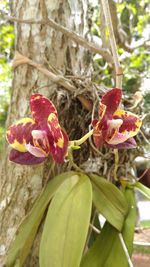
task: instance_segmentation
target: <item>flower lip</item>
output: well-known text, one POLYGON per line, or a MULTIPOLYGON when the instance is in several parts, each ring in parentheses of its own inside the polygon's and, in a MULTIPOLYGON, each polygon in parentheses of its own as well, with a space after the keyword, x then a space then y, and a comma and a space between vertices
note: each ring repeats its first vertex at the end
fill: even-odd
POLYGON ((47 155, 44 150, 43 150, 39 147, 33 146, 29 143, 30 144, 26 144, 27 151, 31 153, 33 156, 38 157, 47 157, 47 155))
POLYGON ((45 137, 46 135, 47 137, 47 135, 46 131, 36 130, 32 130, 32 135, 34 139, 41 139, 45 137))
MULTIPOLYGON (((42 152, 43 153, 44 153, 47 157, 50 151, 50 146, 46 131, 37 130, 33 130, 32 133, 34 147, 39 148, 42 152)), ((32 153, 32 148, 31 151, 32 153)))
POLYGON ((123 134, 116 130, 110 138, 106 138, 106 141, 108 144, 115 145, 125 142, 126 140, 130 138, 130 134, 127 132, 123 134))
POLYGON ((107 123, 108 127, 108 131, 111 131, 115 129, 118 130, 123 123, 123 120, 121 119, 111 119, 113 120, 108 120, 107 123))

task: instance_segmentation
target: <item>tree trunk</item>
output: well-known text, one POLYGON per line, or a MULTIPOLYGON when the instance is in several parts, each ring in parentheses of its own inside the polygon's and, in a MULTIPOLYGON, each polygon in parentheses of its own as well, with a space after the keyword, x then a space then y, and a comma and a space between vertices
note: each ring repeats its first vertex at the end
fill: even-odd
MULTIPOLYGON (((1 265, 5 255, 19 225, 32 206, 35 200, 39 194, 45 182, 50 167, 50 163, 42 164, 38 166, 30 167, 17 165, 8 161, 9 148, 6 146, 0 180, 1 185, 0 200, 0 227, 1 231, 0 236, 0 245, 1 265)), ((86 75, 90 73, 89 62, 89 53, 69 39, 63 34, 54 30, 47 25, 34 24, 34 25, 15 23, 15 49, 23 55, 28 57, 37 63, 42 65, 47 68, 55 70, 65 75, 86 75)), ((21 65, 15 69, 13 80, 11 102, 7 122, 7 126, 20 118, 29 116, 29 98, 32 92, 39 92, 51 99, 53 99, 56 105, 61 112, 61 124, 65 126, 70 133, 70 137, 76 136, 75 125, 70 123, 71 117, 73 120, 74 114, 82 113, 83 117, 86 114, 84 109, 77 99, 67 92, 61 87, 53 83, 46 76, 36 69, 28 65, 21 65), (74 109, 70 108, 72 104, 74 109), (72 109, 72 114, 69 113, 72 109)), ((50 18, 76 32, 86 37, 88 33, 88 0, 29 0, 15 0, 13 3, 13 16, 23 19, 30 19, 37 20, 50 18)), ((38 261, 32 258, 26 266, 38 266, 38 261)), ((80 129, 82 128, 81 116, 77 123, 80 129)), ((82 133, 78 130, 78 136, 82 133)))

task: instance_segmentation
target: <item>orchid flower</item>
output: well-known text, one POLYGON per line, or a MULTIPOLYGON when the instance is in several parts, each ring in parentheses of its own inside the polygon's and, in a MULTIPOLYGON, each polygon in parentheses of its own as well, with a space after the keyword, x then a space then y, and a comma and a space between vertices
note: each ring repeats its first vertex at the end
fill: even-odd
POLYGON ((30 108, 32 115, 33 119, 29 118, 25 118, 21 119, 12 125, 10 127, 6 134, 7 140, 12 148, 13 148, 10 152, 9 159, 16 163, 28 165, 37 164, 43 162, 50 154, 57 163, 63 163, 65 156, 67 152, 68 142, 68 136, 60 126, 58 120, 58 116, 57 111, 53 103, 44 96, 40 94, 33 94, 30 98, 30 108))
POLYGON ((115 148, 134 148, 136 147, 136 143, 133 137, 137 134, 140 128, 142 123, 138 116, 130 112, 122 110, 119 107, 121 101, 122 93, 121 89, 115 88, 103 95, 100 104, 99 117, 98 121, 97 119, 93 120, 92 124, 93 126, 93 137, 95 145, 99 148, 104 144, 105 144, 110 147, 115 148))

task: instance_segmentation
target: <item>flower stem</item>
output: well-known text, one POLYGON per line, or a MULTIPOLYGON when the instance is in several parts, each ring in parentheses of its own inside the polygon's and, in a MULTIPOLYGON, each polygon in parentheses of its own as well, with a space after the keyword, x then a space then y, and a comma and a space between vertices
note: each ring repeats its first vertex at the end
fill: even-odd
POLYGON ((113 56, 115 68, 116 76, 116 87, 118 88, 122 88, 122 77, 123 75, 122 68, 119 61, 119 56, 118 54, 116 42, 113 28, 111 16, 109 6, 108 0, 101 0, 102 5, 105 18, 105 19, 109 34, 109 40, 113 56))
POLYGON ((117 177, 117 172, 118 168, 119 158, 118 149, 114 149, 115 160, 114 167, 114 180, 117 181, 118 180, 117 177))
POLYGON ((83 172, 83 170, 79 167, 77 166, 73 159, 72 150, 70 146, 70 149, 68 151, 68 156, 70 167, 73 167, 76 171, 83 172))
POLYGON ((91 137, 93 133, 93 129, 90 131, 81 138, 77 140, 70 141, 70 145, 73 146, 79 146, 83 143, 90 137, 91 137))
POLYGON ((128 252, 128 250, 124 241, 123 237, 121 233, 119 233, 119 238, 124 251, 128 261, 128 263, 130 267, 134 267, 130 258, 130 256, 128 252))

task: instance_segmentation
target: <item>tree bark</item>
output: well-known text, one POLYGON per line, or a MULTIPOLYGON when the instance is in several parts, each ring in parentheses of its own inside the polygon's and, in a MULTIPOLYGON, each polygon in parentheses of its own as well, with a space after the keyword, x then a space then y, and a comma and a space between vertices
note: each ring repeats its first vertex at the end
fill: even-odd
MULTIPOLYGON (((0 181, 1 185, 0 200, 0 227, 1 231, 0 236, 0 248, 1 266, 11 241, 14 237, 18 226, 31 208, 35 200, 39 194, 43 186, 51 164, 47 162, 38 166, 30 167, 17 165, 8 161, 9 148, 6 143, 3 159, 1 175, 0 181)), ((73 75, 86 75, 90 73, 90 54, 84 48, 80 47, 61 33, 54 30, 47 25, 31 25, 14 23, 15 35, 15 49, 21 54, 46 67, 60 72, 64 75, 68 74, 73 75)), ((61 111, 61 124, 66 126, 70 125, 66 128, 73 127, 69 123, 70 116, 65 116, 69 111, 65 108, 70 106, 69 94, 61 87, 51 82, 48 77, 41 73, 36 69, 28 65, 21 65, 15 69, 13 78, 11 102, 7 122, 7 126, 20 118, 30 116, 29 109, 29 98, 32 92, 39 92, 52 99, 61 111)), ((15 0, 13 3, 13 16, 24 19, 42 19, 51 18, 57 22, 80 34, 85 37, 89 34, 88 23, 88 0, 26 0, 15 0)), ((27 266, 38 266, 37 254, 35 258, 31 257, 27 266)), ((74 97, 73 99, 79 107, 77 112, 81 112, 82 108, 74 97)), ((71 136, 76 135, 75 129, 72 129, 73 133, 70 133, 71 136)), ((61 170, 59 166, 58 172, 61 170)), ((38 252, 36 248, 35 254, 38 252)))

